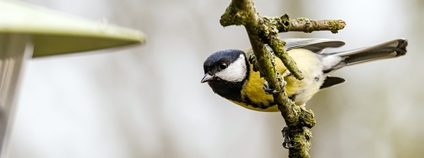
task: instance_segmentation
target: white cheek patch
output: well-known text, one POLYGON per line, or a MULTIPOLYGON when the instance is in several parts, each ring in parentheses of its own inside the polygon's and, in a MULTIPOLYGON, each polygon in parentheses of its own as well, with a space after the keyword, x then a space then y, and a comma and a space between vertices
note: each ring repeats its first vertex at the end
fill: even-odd
POLYGON ((222 79, 223 80, 233 82, 239 82, 245 79, 247 71, 245 58, 243 54, 241 54, 239 58, 228 66, 227 68, 215 74, 215 76, 222 79))

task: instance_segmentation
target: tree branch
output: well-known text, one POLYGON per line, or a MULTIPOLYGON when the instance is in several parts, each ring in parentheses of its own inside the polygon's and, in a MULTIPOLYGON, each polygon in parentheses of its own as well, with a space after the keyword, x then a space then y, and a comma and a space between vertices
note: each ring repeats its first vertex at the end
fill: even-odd
POLYGON ((289 19, 289 15, 285 14, 280 17, 274 17, 268 18, 275 26, 280 31, 278 32, 301 31, 306 33, 310 33, 314 31, 330 31, 333 33, 337 33, 339 29, 340 30, 344 28, 347 24, 342 20, 316 20, 305 18, 289 19))
POLYGON ((291 57, 287 53, 284 47, 286 43, 278 37, 278 32, 299 31, 307 32, 328 30, 335 34, 346 25, 344 21, 340 20, 326 20, 316 21, 305 18, 301 18, 290 20, 287 14, 280 17, 262 17, 257 13, 252 0, 232 0, 225 12, 221 17, 220 22, 222 26, 239 25, 243 25, 247 32, 258 66, 261 76, 265 78, 271 88, 282 93, 273 94, 274 100, 278 107, 288 127, 284 128, 283 133, 289 140, 293 147, 289 149, 289 158, 306 158, 310 157, 309 153, 311 142, 312 134, 309 129, 313 127, 316 123, 314 117, 313 112, 297 105, 289 99, 284 90, 283 79, 277 72, 275 68, 274 58, 265 46, 269 45, 279 59, 280 58, 291 74, 295 76, 299 80, 303 79, 302 74, 291 57))
MULTIPOLYGON (((337 33, 339 29, 340 30, 344 28, 346 24, 344 21, 340 20, 319 20, 317 21, 305 18, 296 18, 298 19, 290 20, 290 24, 288 30, 289 31, 302 31, 308 33, 310 33, 314 31, 319 31, 328 30, 332 32, 333 33, 337 33)), ((282 32, 286 32, 284 31, 279 31, 282 32)))

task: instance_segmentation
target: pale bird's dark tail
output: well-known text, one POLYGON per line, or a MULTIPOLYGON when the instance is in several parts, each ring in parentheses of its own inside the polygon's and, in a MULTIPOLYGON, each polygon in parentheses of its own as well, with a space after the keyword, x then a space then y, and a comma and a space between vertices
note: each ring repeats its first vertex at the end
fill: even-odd
POLYGON ((344 66, 354 65, 356 64, 377 60, 397 57, 405 55, 407 51, 406 48, 408 43, 406 39, 397 39, 395 40, 394 40, 383 43, 373 46, 357 49, 342 52, 338 52, 331 55, 336 55, 341 57, 344 59, 343 61, 345 65, 344 66))
POLYGON ((322 57, 324 65, 324 73, 328 73, 341 68, 345 66, 348 66, 366 62, 384 59, 393 58, 405 55, 407 51, 406 48, 408 43, 406 39, 398 39, 368 47, 362 48, 346 51, 330 53, 322 53, 323 57, 322 57))
MULTIPOLYGON (((383 59, 393 58, 405 55, 407 51, 406 48, 408 43, 406 39, 397 39, 391 41, 368 47, 346 51, 325 54, 324 53, 322 57, 324 69, 323 72, 326 73, 330 73, 345 66, 348 66, 366 62, 378 60, 383 59)), ((328 76, 323 84, 320 88, 321 89, 327 88, 344 82, 345 80, 339 77, 332 77, 328 76)))

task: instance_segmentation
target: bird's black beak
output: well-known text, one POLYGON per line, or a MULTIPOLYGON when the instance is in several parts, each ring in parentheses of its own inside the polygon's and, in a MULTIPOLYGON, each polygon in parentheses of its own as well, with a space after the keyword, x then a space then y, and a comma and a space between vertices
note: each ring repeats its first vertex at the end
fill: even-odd
POLYGON ((214 79, 214 76, 210 75, 211 74, 206 73, 203 78, 202 77, 201 83, 204 83, 210 81, 214 79))

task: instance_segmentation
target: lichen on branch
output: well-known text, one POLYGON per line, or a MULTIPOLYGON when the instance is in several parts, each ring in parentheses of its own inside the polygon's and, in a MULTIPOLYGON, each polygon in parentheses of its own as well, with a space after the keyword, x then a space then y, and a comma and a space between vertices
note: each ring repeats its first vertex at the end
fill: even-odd
POLYGON ((330 31, 333 33, 337 33, 339 29, 340 30, 344 28, 347 24, 342 20, 316 20, 310 19, 303 17, 302 18, 290 19, 288 14, 285 14, 279 17, 263 17, 268 19, 276 26, 280 33, 283 32, 298 31, 308 33, 310 33, 314 31, 330 31))
POLYGON ((281 32, 294 31, 302 31, 308 33, 312 33, 310 32, 317 31, 328 30, 332 32, 333 33, 338 33, 338 29, 339 30, 343 29, 346 25, 346 23, 344 21, 340 20, 318 20, 318 21, 310 19, 304 18, 296 18, 298 19, 294 19, 290 20, 290 24, 289 25, 288 30, 281 30, 281 32))

